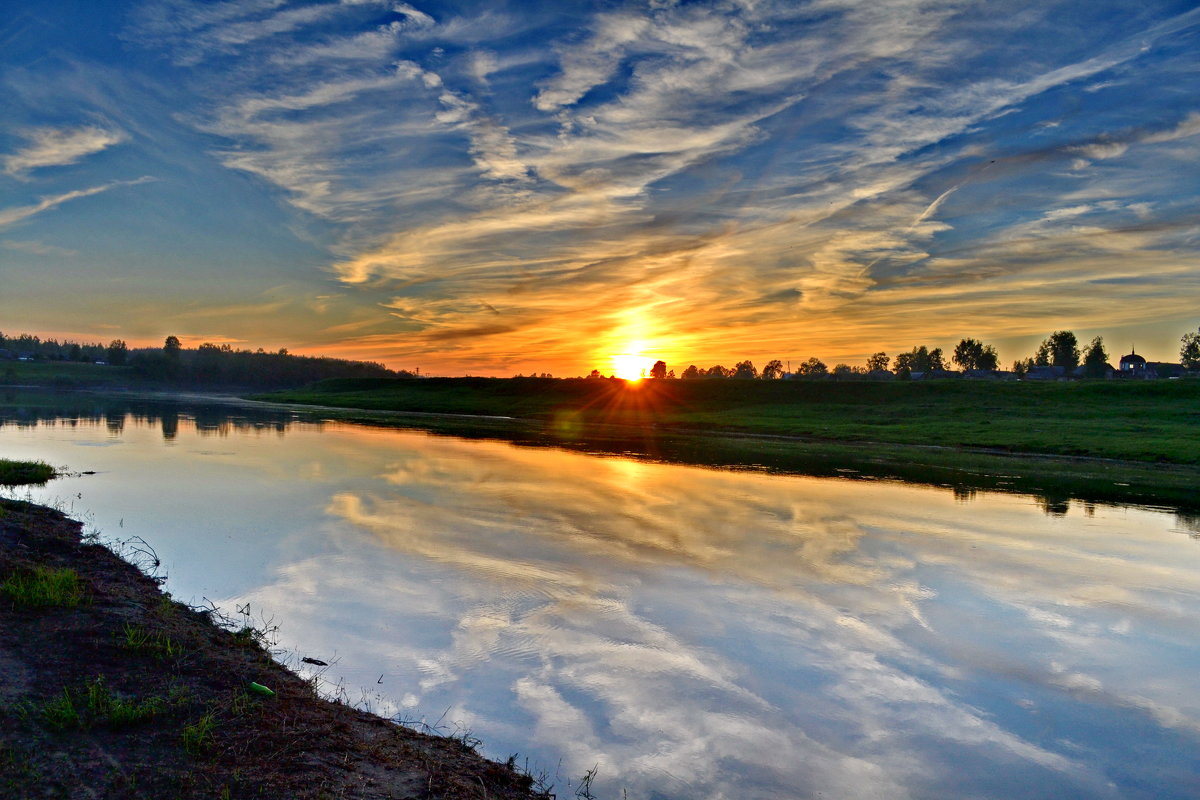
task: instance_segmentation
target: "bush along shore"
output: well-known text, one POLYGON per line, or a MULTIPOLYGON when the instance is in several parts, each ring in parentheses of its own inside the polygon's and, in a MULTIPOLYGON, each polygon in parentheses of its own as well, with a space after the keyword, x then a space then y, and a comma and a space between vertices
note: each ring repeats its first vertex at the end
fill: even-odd
POLYGON ((86 540, 79 523, 52 509, 8 499, 0 501, 0 798, 282 798, 538 798, 531 779, 508 765, 486 760, 473 750, 474 739, 430 736, 319 696, 312 684, 274 661, 260 631, 220 623, 213 615, 172 600, 154 579, 106 547, 86 540))

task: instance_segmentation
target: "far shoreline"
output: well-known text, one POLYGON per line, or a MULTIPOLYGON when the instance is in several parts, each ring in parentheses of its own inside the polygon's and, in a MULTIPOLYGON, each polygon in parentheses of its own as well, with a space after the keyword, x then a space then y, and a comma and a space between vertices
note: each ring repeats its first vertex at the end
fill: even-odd
MULTIPOLYGON (((982 427, 1012 415, 1009 434, 1031 418, 1026 396, 1037 401, 1032 410, 1048 414, 1057 399, 1081 388, 1094 391, 1095 385, 1009 386, 997 401, 993 385, 880 386, 876 384, 810 384, 791 387, 739 381, 643 381, 636 389, 606 380, 508 379, 408 379, 358 382, 334 381, 299 390, 249 395, 228 387, 222 391, 94 388, 79 390, 90 397, 240 406, 328 421, 412 429, 438 434, 714 468, 855 479, 895 480, 952 489, 957 492, 992 491, 1033 496, 1050 510, 1070 500, 1163 507, 1189 512, 1200 511, 1200 464, 1123 458, 1107 454, 1092 429, 1068 419, 1080 453, 1047 452, 1010 446, 982 446, 954 439, 954 431, 931 443, 863 438, 855 414, 888 413, 896 417, 893 425, 872 427, 871 432, 912 434, 928 421, 903 415, 940 417, 936 406, 981 401, 992 403, 982 427), (693 389, 693 397, 675 397, 658 409, 644 404, 621 407, 611 398, 636 398, 680 388, 693 389), (921 412, 922 398, 898 407, 875 395, 906 393, 910 388, 929 399, 930 412, 921 412), (804 414, 834 428, 821 434, 785 430, 805 423, 804 414), (608 404, 592 403, 598 389, 608 404), (702 392, 714 390, 718 396, 705 398, 702 392), (778 397, 794 387, 793 397, 778 397)), ((1155 429, 1155 419, 1139 420, 1151 448, 1159 437, 1188 450, 1187 436, 1197 442, 1192 456, 1200 460, 1198 426, 1191 422, 1193 395, 1200 397, 1200 380, 1170 382, 1178 397, 1140 399, 1143 405, 1176 415, 1155 429)), ((1145 394, 1146 383, 1098 387, 1136 397, 1145 394)), ((59 400, 76 393, 46 388, 59 400)))

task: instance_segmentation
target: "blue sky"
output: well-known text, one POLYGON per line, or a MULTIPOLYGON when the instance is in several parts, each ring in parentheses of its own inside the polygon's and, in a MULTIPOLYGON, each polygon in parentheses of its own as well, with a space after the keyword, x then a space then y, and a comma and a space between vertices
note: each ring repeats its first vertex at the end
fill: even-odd
POLYGON ((665 359, 673 367, 818 356, 831 365, 925 344, 949 349, 967 335, 996 344, 1005 363, 1026 355, 1053 330, 1069 328, 1083 341, 1102 334, 1114 361, 1132 345, 1150 358, 1175 359, 1180 335, 1200 325, 1200 12, 1195 3, 857 1, 584 3, 186 2, 5 3, 0 38, 0 331, 152 344, 173 333, 191 346, 207 341, 360 357, 437 374, 585 373, 621 354, 665 359))

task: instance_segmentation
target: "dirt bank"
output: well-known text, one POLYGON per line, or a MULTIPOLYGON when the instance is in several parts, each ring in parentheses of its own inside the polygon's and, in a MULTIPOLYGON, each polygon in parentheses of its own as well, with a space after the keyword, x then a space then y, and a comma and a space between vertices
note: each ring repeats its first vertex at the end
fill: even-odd
POLYGON ((173 601, 148 577, 101 545, 81 542, 81 526, 56 511, 15 501, 0 501, 0 796, 7 798, 498 798, 534 798, 530 780, 507 766, 485 760, 459 740, 428 736, 317 696, 309 683, 276 663, 253 630, 233 631, 215 624, 209 615, 173 601))

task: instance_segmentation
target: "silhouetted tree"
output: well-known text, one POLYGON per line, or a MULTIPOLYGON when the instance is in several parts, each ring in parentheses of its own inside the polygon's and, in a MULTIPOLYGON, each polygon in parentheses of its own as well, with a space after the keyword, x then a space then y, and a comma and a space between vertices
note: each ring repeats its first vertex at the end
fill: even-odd
POLYGON ((178 359, 182 349, 180 341, 175 335, 168 335, 164 342, 163 351, 169 358, 178 359))
POLYGON ((886 353, 881 351, 874 354, 867 358, 866 367, 867 371, 887 370, 890 362, 890 358, 886 353))
POLYGON ((667 372, 667 366, 664 360, 659 360, 655 362, 650 371, 649 377, 656 379, 665 379, 667 372))
POLYGON ((1200 331, 1185 333, 1181 338, 1180 360, 1183 367, 1188 370, 1195 370, 1200 369, 1200 331))
POLYGON ((782 377, 784 369, 782 362, 778 358, 768 362, 761 371, 761 379, 772 380, 782 377))
POLYGON ((1063 367, 1070 374, 1080 363, 1080 354, 1076 338, 1072 331, 1056 331, 1039 345, 1034 357, 1035 365, 1063 367))
POLYGON ((945 369, 941 347, 930 350, 922 344, 907 353, 901 353, 896 357, 893 369, 898 377, 909 378, 912 372, 920 372, 939 371, 945 369))
POLYGON ((797 369, 797 375, 810 378, 821 377, 828 374, 828 369, 825 363, 821 361, 816 357, 810 357, 808 360, 800 364, 797 369))
POLYGON ((709 368, 704 374, 706 378, 721 379, 730 377, 734 371, 721 365, 715 365, 709 368))
POLYGON ((843 363, 839 363, 833 367, 831 374, 834 378, 839 380, 854 379, 866 372, 865 368, 853 366, 843 363))
POLYGON ((117 338, 109 344, 106 352, 108 361, 110 365, 121 366, 125 365, 128 354, 128 348, 126 342, 117 338))
POLYGON ((1088 378, 1105 378, 1109 368, 1108 361, 1109 357, 1103 345, 1102 337, 1098 336, 1093 339, 1084 352, 1083 357, 1084 376, 1088 378))
POLYGON ((694 364, 688 366, 683 372, 680 377, 683 379, 695 379, 703 377, 702 372, 694 364))
POLYGON ((1011 370, 1018 378, 1022 378, 1027 375, 1031 368, 1036 365, 1034 359, 1030 358, 1018 359, 1013 362, 1011 370))
POLYGON ((995 370, 998 363, 998 354, 993 346, 984 344, 978 340, 967 338, 961 340, 954 350, 953 361, 965 370, 977 369, 982 370, 995 370))
POLYGON ((599 379, 603 377, 603 376, 598 369, 593 369, 587 377, 590 379, 599 379))
POLYGON ((735 365, 733 372, 732 377, 739 379, 753 379, 758 377, 758 371, 750 360, 745 360, 735 365))

